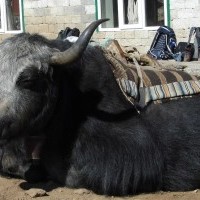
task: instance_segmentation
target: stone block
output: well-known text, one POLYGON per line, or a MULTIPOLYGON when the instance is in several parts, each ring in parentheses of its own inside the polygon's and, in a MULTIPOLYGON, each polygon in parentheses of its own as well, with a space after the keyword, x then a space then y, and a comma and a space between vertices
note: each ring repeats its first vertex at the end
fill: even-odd
POLYGON ((65 6, 70 6, 70 0, 64 0, 62 5, 65 6))
POLYGON ((141 46, 145 46, 150 48, 151 44, 152 44, 152 40, 148 38, 144 38, 142 39, 141 40, 140 46, 141 44, 141 46))
POLYGON ((135 30, 135 38, 148 38, 149 37, 148 30, 135 30))
POLYGON ((62 16, 67 15, 65 11, 65 8, 63 7, 56 7, 53 12, 54 12, 54 17, 55 15, 58 16, 62 16))
POLYGON ((68 24, 55 24, 54 28, 55 27, 54 33, 57 34, 62 30, 63 30, 68 26, 70 25, 68 24))
POLYGON ((73 8, 73 12, 77 12, 76 15, 77 13, 82 14, 86 14, 85 11, 85 6, 83 5, 79 5, 71 7, 73 8))
POLYGON ((88 14, 95 14, 95 5, 86 5, 85 8, 85 13, 88 14))
POLYGON ((0 34, 0 42, 1 42, 7 38, 11 37, 12 36, 14 35, 10 34, 0 34))
POLYGON ((47 7, 48 8, 44 8, 44 15, 47 16, 51 15, 51 8, 47 7))
POLYGON ((29 1, 24 2, 24 8, 27 9, 32 8, 31 3, 31 1, 27 0, 29 1))
POLYGON ((81 22, 85 24, 86 24, 86 26, 92 22, 92 21, 96 20, 95 14, 89 14, 87 15, 83 15, 81 18, 81 22), (88 24, 87 25, 87 23, 88 23, 88 24))
POLYGON ((181 29, 188 29, 186 28, 190 27, 191 20, 185 19, 177 19, 179 18, 172 20, 171 22, 172 28, 181 29))
POLYGON ((69 5, 71 6, 82 5, 81 0, 69 0, 69 5))
POLYGON ((127 39, 131 38, 135 38, 135 31, 133 30, 127 31, 129 30, 125 31, 124 32, 124 38, 127 39))
POLYGON ((38 17, 45 16, 45 10, 42 8, 35 8, 34 11, 34 16, 38 17))
POLYGON ((185 38, 177 38, 177 44, 180 42, 188 42, 188 37, 183 37, 185 38))
POLYGON ((106 37, 106 32, 96 32, 93 34, 93 38, 100 39, 105 39, 106 37))
POLYGON ((40 33, 48 33, 49 31, 49 25, 47 24, 39 24, 38 27, 40 33))
POLYGON ((106 39, 95 39, 95 42, 101 44, 103 44, 105 40, 106 39))
POLYGON ((46 18, 47 17, 44 16, 40 17, 36 17, 35 23, 36 22, 35 24, 45 24, 46 18))
POLYGON ((25 16, 30 17, 36 16, 34 14, 34 9, 30 8, 26 8, 28 9, 24 9, 24 16, 27 17, 25 16))
POLYGON ((49 39, 54 39, 58 36, 56 34, 52 33, 43 33, 41 34, 49 39))
POLYGON ((119 39, 119 43, 123 46, 135 46, 136 48, 137 45, 141 45, 141 39, 119 39))
POLYGON ((48 7, 48 0, 41 0, 39 1, 38 2, 38 7, 40 8, 44 8, 48 7))
POLYGON ((84 5, 95 5, 95 1, 93 0, 81 0, 81 4, 84 5))
POLYGON ((200 27, 200 19, 197 17, 192 18, 191 20, 187 20, 189 25, 187 26, 190 27, 195 27, 193 26, 198 27, 200 27))
POLYGON ((155 37, 157 30, 149 30, 148 33, 148 38, 151 40, 153 40, 154 36, 155 37))
POLYGON ((72 15, 64 15, 63 18, 64 23, 68 24, 72 24, 72 15))
POLYGON ((48 24, 55 24, 56 22, 55 17, 51 16, 46 16, 45 19, 45 23, 48 24))
POLYGON ((177 10, 170 10, 170 12, 171 20, 176 19, 178 17, 178 13, 177 10))
POLYGON ((74 14, 74 11, 72 6, 66 6, 65 8, 64 6, 64 11, 65 15, 70 15, 74 14))
MULTIPOLYGON (((85 24, 81 23, 79 24, 75 24, 73 27, 75 27, 79 29, 81 33, 83 31, 84 31, 86 27, 85 28, 85 24)), ((72 27, 72 24, 70 24, 71 26, 72 27)))
MULTIPOLYGON (((36 17, 32 17, 30 18, 29 19, 29 24, 32 25, 36 23, 35 18, 36 17)), ((25 20, 26 22, 26 19, 25 20)))
POLYGON ((62 3, 64 1, 60 0, 58 1, 56 0, 48 0, 47 5, 49 7, 54 7, 58 6, 59 2, 62 3))
POLYGON ((114 37, 115 33, 116 32, 111 31, 107 31, 105 35, 105 38, 115 39, 115 35, 114 37))
POLYGON ((122 31, 118 31, 114 32, 114 38, 117 39, 123 39, 124 37, 124 32, 122 31))
POLYGON ((54 16, 54 21, 58 24, 64 24, 65 23, 65 19, 64 16, 56 16, 55 18, 54 16))
POLYGON ((129 44, 133 46, 137 46, 141 45, 142 42, 140 41, 143 39, 134 38, 136 39, 132 39, 131 42, 133 42, 129 44))
POLYGON ((41 17, 26 17, 25 20, 26 24, 29 25, 35 25, 41 23, 43 22, 41 20, 40 22, 40 18, 43 18, 41 17), (38 20, 39 18, 39 22, 38 20))
POLYGON ((26 25, 30 25, 31 23, 31 21, 32 17, 25 17, 25 19, 24 20, 26 25))
POLYGON ((75 24, 80 23, 81 23, 81 16, 79 15, 75 15, 71 16, 71 22, 75 24))
POLYGON ((49 33, 55 33, 55 24, 49 24, 49 33))
POLYGON ((185 8, 193 8, 193 9, 197 7, 199 4, 197 0, 192 0, 185 2, 185 8))
POLYGON ((192 9, 181 9, 175 12, 177 12, 177 17, 175 18, 184 19, 182 18, 190 19, 188 18, 193 18, 194 14, 194 10, 192 9))
POLYGON ((200 6, 197 8, 193 9, 193 17, 198 18, 200 18, 200 6))
POLYGON ((189 29, 174 29, 176 36, 176 38, 188 38, 189 36, 189 29))
POLYGON ((39 25, 27 25, 26 28, 26 32, 33 33, 39 33, 39 25))
POLYGON ((171 10, 176 9, 174 10, 184 9, 186 6, 184 2, 172 1, 170 3, 170 9, 173 9, 171 10))
POLYGON ((30 1, 30 7, 33 8, 38 8, 39 6, 40 5, 37 5, 41 3, 38 1, 30 1))
POLYGON ((57 16, 58 10, 58 8, 57 7, 54 7, 50 8, 50 10, 49 15, 53 16, 57 16))

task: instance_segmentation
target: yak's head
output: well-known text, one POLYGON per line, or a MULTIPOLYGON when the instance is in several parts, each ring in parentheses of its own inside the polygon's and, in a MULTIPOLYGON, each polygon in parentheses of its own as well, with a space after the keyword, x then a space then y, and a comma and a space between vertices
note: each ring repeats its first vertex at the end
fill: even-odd
POLYGON ((107 20, 103 19, 94 22, 83 32, 77 41, 68 49, 63 52, 54 47, 53 42, 37 35, 21 34, 6 40, 0 45, 0 122, 0 139, 5 138, 12 137, 13 135, 26 134, 30 132, 39 133, 45 125, 52 111, 56 95, 56 88, 54 88, 54 80, 52 79, 54 71, 54 68, 63 68, 76 60, 80 57, 87 46, 90 39, 94 31, 100 23, 101 23, 107 20))
POLYGON ((94 31, 102 22, 107 21, 107 19, 101 19, 92 23, 85 29, 77 41, 66 50, 63 51, 55 46, 55 41, 50 41, 38 35, 20 34, 4 41, 0 46, 0 149, 6 149, 7 154, 1 150, 0 153, 2 169, 8 169, 8 164, 11 171, 7 170, 8 173, 13 174, 17 174, 17 167, 15 167, 14 161, 15 154, 20 156, 22 160, 26 153, 24 150, 14 150, 17 149, 24 149, 24 142, 19 142, 22 144, 21 147, 14 142, 18 137, 43 135, 43 130, 54 112, 57 99, 57 87, 54 80, 54 70, 63 69, 81 57, 82 54, 87 46, 94 31), (9 161, 5 160, 9 157, 9 161))

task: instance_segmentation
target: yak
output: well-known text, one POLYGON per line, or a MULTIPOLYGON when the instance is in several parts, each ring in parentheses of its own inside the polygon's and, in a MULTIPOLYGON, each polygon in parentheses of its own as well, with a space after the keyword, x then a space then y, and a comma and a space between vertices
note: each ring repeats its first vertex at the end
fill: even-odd
POLYGON ((109 63, 100 49, 88 44, 96 28, 108 19, 100 19, 90 24, 73 44, 66 40, 49 40, 41 35, 24 33, 19 34, 3 41, 0 46, 0 170, 2 174, 20 177, 31 182, 46 180, 51 180, 71 188, 87 188, 99 194, 112 195, 126 195, 152 192, 160 190, 167 191, 183 191, 192 190, 200 187, 200 98, 198 93, 191 98, 180 98, 160 104, 151 103, 140 110, 128 102, 122 93, 117 83, 109 63))

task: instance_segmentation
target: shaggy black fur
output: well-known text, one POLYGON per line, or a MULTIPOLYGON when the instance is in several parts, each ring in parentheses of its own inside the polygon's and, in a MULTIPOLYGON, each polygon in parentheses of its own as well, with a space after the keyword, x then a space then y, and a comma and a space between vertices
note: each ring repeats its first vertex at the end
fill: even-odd
MULTIPOLYGON (((1 171, 22 177, 31 181, 35 181, 36 171, 40 172, 40 167, 35 170, 25 167, 26 161, 25 141, 28 135, 46 135, 45 143, 41 151, 41 167, 45 169, 48 178, 73 188, 86 187, 100 194, 117 195, 124 195, 161 190, 179 191, 190 190, 200 187, 200 114, 199 96, 180 99, 161 104, 151 104, 139 114, 135 108, 126 101, 117 84, 110 67, 100 50, 94 47, 88 47, 81 58, 69 66, 50 66, 47 59, 55 49, 63 50, 69 47, 71 43, 59 41, 49 41, 38 35, 34 36, 23 34, 7 40, 0 47, 1 69, 1 76, 0 80, 9 81, 8 92, 2 95, 2 100, 10 98, 8 105, 12 107, 12 111, 5 116, 12 117, 13 111, 16 119, 27 126, 20 126, 21 137, 14 131, 4 135, 5 141, 1 146, 1 171), (15 62, 11 64, 15 70, 14 75, 7 76, 12 67, 9 64, 8 58, 4 56, 6 47, 10 50, 9 55, 15 62), (24 50, 19 63, 15 47, 24 50), (22 106, 20 115, 15 115, 16 110, 20 105, 20 101, 22 106), (22 97, 27 95, 27 101, 21 101, 22 97), (25 113, 31 123, 22 117, 25 113), (32 61, 27 65, 27 60, 32 61), (2 78, 6 75, 7 79, 2 78), (39 99, 42 103, 38 104, 39 99)), ((43 178, 41 172, 36 181, 43 178)))

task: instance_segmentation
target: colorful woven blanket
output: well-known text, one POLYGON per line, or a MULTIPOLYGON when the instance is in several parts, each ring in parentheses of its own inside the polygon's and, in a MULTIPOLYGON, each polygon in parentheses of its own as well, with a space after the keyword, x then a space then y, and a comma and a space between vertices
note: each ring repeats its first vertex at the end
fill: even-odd
POLYGON ((145 107, 148 103, 152 101, 156 103, 163 101, 163 100, 194 95, 200 93, 200 82, 197 77, 180 70, 175 70, 157 69, 147 66, 143 66, 139 65, 136 59, 132 56, 132 60, 126 55, 120 47, 118 43, 115 40, 109 44, 108 47, 101 47, 107 59, 110 64, 115 77, 118 84, 121 90, 129 102, 134 105, 137 103, 141 108, 145 107))

